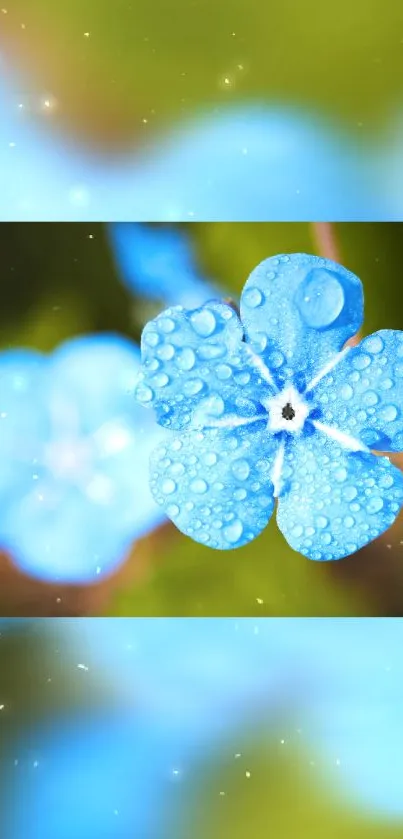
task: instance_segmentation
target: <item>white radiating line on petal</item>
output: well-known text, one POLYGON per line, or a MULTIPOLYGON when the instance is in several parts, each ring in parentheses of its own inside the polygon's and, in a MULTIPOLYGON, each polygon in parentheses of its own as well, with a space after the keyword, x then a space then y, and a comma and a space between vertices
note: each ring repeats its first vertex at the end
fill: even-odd
POLYGON ((284 462, 285 444, 283 441, 277 453, 273 467, 271 478, 273 484, 274 490, 274 497, 278 498, 281 488, 281 476, 284 462))
POLYGON ((235 415, 230 415, 222 419, 214 419, 206 421, 206 418, 203 425, 204 428, 219 428, 232 429, 237 427, 244 426, 260 421, 265 421, 265 416, 262 414, 249 418, 245 417, 238 417, 235 415))
POLYGON ((313 424, 316 429, 322 432, 339 443, 345 448, 351 451, 358 451, 369 452, 370 450, 359 440, 335 428, 322 423, 314 419, 313 424))
POLYGON ((253 366, 257 369, 264 381, 271 385, 276 391, 277 389, 275 382, 269 369, 263 361, 251 348, 247 343, 245 345, 246 350, 251 360, 253 366))
POLYGON ((305 392, 309 392, 317 385, 319 381, 338 365, 345 356, 350 351, 351 347, 346 347, 334 356, 332 358, 318 373, 311 381, 308 385, 305 392))

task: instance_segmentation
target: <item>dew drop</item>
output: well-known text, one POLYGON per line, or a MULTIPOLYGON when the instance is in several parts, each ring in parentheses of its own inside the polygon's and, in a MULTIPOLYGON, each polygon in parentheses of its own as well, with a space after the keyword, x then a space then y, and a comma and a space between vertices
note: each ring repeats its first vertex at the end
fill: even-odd
POLYGON ((348 528, 348 529, 354 526, 355 522, 354 518, 351 516, 346 516, 343 522, 346 528, 348 528))
POLYGON ((170 518, 174 518, 179 514, 180 510, 180 508, 175 504, 171 504, 166 507, 167 514, 170 518))
POLYGON ((198 494, 203 494, 207 491, 208 487, 208 485, 206 481, 202 479, 199 478, 192 481, 190 485, 190 489, 193 493, 198 494))
POLYGON ((156 374, 152 379, 152 382, 156 387, 161 388, 165 387, 169 382, 170 381, 168 375, 165 373, 158 373, 160 374, 156 374))
POLYGON ((368 500, 367 507, 367 511, 370 513, 376 513, 380 511, 383 507, 384 503, 382 498, 378 496, 373 496, 368 500))
POLYGON ((334 477, 337 482, 342 483, 347 479, 347 472, 345 468, 343 467, 338 467, 334 473, 334 477))
POLYGON ((161 490, 164 494, 168 495, 173 493, 176 489, 176 482, 169 478, 167 478, 162 481, 161 486, 161 490))
POLYGON ((232 370, 230 366, 226 364, 218 364, 215 371, 216 375, 219 380, 226 380, 230 378, 232 374, 232 370))
POLYGON ((347 486, 343 489, 342 493, 345 500, 349 502, 354 500, 357 496, 357 489, 353 486, 347 486))
POLYGON ((380 410, 379 415, 380 419, 386 422, 390 422, 395 420, 398 415, 398 410, 395 405, 391 404, 383 406, 380 410))
POLYGON ((157 346, 160 342, 161 341, 161 337, 159 335, 156 331, 145 331, 143 340, 147 345, 153 348, 157 346))
POLYGON ((340 394, 343 399, 348 400, 352 398, 354 392, 353 389, 350 384, 347 383, 342 386, 340 390, 340 394))
POLYGON ((382 339, 379 335, 373 334, 375 335, 368 336, 363 342, 364 349, 373 354, 381 353, 384 347, 384 343, 382 339))
POLYGON ((298 538, 302 536, 303 532, 303 527, 300 525, 295 525, 292 529, 292 535, 298 538))
POLYGON ((379 399, 379 398, 376 392, 370 390, 363 394, 362 399, 363 403, 368 407, 370 407, 374 406, 378 403, 379 399))
POLYGON ((179 369, 188 372, 193 368, 195 364, 196 358, 195 354, 191 348, 184 347, 181 353, 177 355, 176 359, 176 363, 179 369))
POLYGON ((263 304, 263 295, 261 291, 256 287, 248 287, 244 292, 242 298, 242 302, 249 308, 256 308, 263 304))
POLYGON ((235 461, 232 465, 232 471, 234 476, 239 480, 245 480, 249 477, 250 473, 250 467, 246 459, 240 459, 235 461))
POLYGON ((296 295, 296 303, 301 316, 309 328, 326 329, 339 317, 344 307, 345 299, 343 287, 335 273, 322 269, 312 269, 307 275, 298 288, 296 295))
POLYGON ((167 334, 172 333, 175 329, 175 322, 172 318, 166 317, 160 317, 158 320, 158 328, 163 332, 167 334))
POLYGON ((167 343, 157 350, 157 353, 160 359, 164 361, 168 361, 172 359, 175 353, 175 347, 171 344, 167 343))
POLYGON ((242 535, 243 531, 243 525, 239 519, 235 519, 231 524, 226 526, 223 531, 224 538, 231 544, 238 542, 242 535))
POLYGON ((203 308, 196 311, 191 315, 190 320, 192 326, 197 335, 204 337, 208 337, 213 334, 216 328, 216 319, 214 313, 209 309, 203 308))
POLYGON ((363 370, 367 368, 371 364, 371 360, 370 356, 360 351, 353 357, 352 363, 356 370, 363 370))
POLYGON ((146 404, 152 401, 154 394, 151 388, 143 384, 139 384, 136 389, 135 394, 138 401, 144 404, 146 404))
POLYGON ((204 455, 203 460, 206 466, 212 466, 216 463, 218 458, 215 452, 208 452, 204 455))
POLYGON ((324 516, 318 516, 316 519, 316 525, 321 529, 323 529, 327 527, 329 523, 329 520, 324 516))
POLYGON ((183 391, 186 396, 194 396, 198 394, 203 388, 203 381, 197 378, 195 379, 188 379, 183 385, 183 391))

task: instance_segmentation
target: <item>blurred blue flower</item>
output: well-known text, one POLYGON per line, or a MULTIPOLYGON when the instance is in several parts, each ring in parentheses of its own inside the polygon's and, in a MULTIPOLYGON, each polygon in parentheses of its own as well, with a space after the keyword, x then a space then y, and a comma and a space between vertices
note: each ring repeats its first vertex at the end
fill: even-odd
POLYGON ((164 519, 147 488, 148 461, 150 452, 160 437, 156 423, 147 422, 147 413, 137 408, 133 399, 133 390, 139 367, 139 350, 130 340, 106 335, 78 338, 68 341, 48 357, 33 351, 11 350, 0 355, 0 541, 24 571, 45 580, 72 582, 89 582, 112 570, 122 561, 132 542, 146 533, 164 519))
POLYGON ((320 783, 327 779, 343 802, 349 798, 352 805, 390 819, 403 817, 403 727, 401 709, 403 682, 403 621, 399 619, 251 619, 138 619, 58 620, 51 633, 61 634, 91 670, 95 665, 117 692, 148 717, 147 727, 175 745, 178 766, 182 759, 187 768, 222 748, 228 738, 243 737, 266 718, 275 722, 287 721, 286 748, 296 749, 310 761, 309 774, 320 783))
POLYGON ((14 743, 8 781, 7 800, 14 802, 5 813, 8 839, 119 839, 152 839, 168 835, 167 828, 178 809, 185 787, 177 776, 177 767, 181 766, 181 754, 167 731, 162 732, 135 713, 98 712, 54 719, 21 732, 18 742, 14 743), (23 806, 14 806, 19 797, 23 798, 23 806))
POLYGON ((123 281, 129 288, 145 298, 161 301, 167 305, 180 304, 189 308, 194 308, 203 304, 210 298, 222 297, 222 292, 204 277, 198 268, 190 239, 184 231, 161 225, 152 226, 142 223, 117 223, 109 225, 110 239, 117 264, 123 281))
POLYGON ((242 104, 211 113, 199 114, 189 123, 156 140, 145 152, 116 157, 80 148, 73 138, 50 127, 52 109, 44 101, 19 93, 26 85, 19 81, 11 87, 4 71, 0 99, 0 220, 103 221, 107 219, 123 221, 240 220, 283 220, 291 217, 295 220, 384 220, 390 218, 390 203, 373 175, 375 164, 373 153, 335 125, 301 109, 259 104, 242 104))
POLYGON ((403 450, 403 332, 384 330, 364 339, 358 347, 342 347, 362 326, 363 296, 361 281, 342 266, 319 257, 297 254, 268 258, 253 271, 244 288, 240 305, 241 321, 231 306, 213 302, 189 312, 181 307, 170 308, 146 325, 142 338, 143 371, 135 393, 140 403, 155 408, 159 424, 181 433, 163 441, 151 457, 151 487, 154 497, 181 531, 198 541, 216 549, 237 548, 254 539, 266 527, 278 498, 277 523, 292 548, 315 560, 337 559, 351 554, 378 536, 393 523, 403 503, 403 474, 385 457, 375 457, 370 450, 396 451, 403 450))

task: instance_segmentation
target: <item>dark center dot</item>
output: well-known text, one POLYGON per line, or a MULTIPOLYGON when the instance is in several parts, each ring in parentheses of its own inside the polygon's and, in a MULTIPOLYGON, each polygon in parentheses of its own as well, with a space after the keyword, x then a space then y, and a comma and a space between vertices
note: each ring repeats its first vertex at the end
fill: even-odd
POLYGON ((287 420, 291 420, 294 419, 295 415, 295 411, 292 406, 289 402, 283 407, 282 412, 282 417, 287 420))

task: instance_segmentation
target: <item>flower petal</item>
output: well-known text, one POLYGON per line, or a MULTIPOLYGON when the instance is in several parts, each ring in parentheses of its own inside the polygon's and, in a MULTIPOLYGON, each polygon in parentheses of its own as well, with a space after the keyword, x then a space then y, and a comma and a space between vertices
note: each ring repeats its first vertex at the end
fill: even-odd
POLYGON ((212 301, 207 305, 191 311, 178 307, 169 309, 147 324, 142 334, 142 352, 143 370, 136 392, 137 399, 144 405, 155 407, 159 424, 174 429, 180 429, 195 421, 194 414, 196 408, 202 416, 205 412, 216 419, 229 413, 246 416, 256 413, 257 390, 262 390, 262 395, 269 395, 274 392, 269 383, 263 381, 262 371, 251 363, 250 350, 243 342, 243 328, 236 313, 230 305, 212 301))
POLYGON ((304 254, 291 254, 269 258, 255 268, 245 285, 241 299, 241 318, 248 337, 257 352, 261 353, 267 365, 276 376, 280 384, 292 378, 294 370, 304 374, 307 383, 343 346, 345 342, 359 330, 363 317, 363 294, 361 282, 354 274, 331 260, 304 254))
POLYGON ((285 481, 283 491, 280 497, 277 518, 278 524, 291 547, 312 559, 321 560, 338 559, 353 553, 377 537, 392 525, 403 503, 403 474, 385 457, 380 457, 364 452, 347 452, 325 435, 317 433, 308 438, 294 443, 287 449, 283 474, 285 481))
POLYGON ((190 430, 157 448, 151 458, 151 489, 155 499, 159 503, 181 531, 209 547, 228 550, 242 546, 254 539, 264 528, 271 517, 274 505, 273 486, 271 479, 275 455, 278 445, 267 433, 262 422, 251 426, 225 431, 218 429, 203 431, 190 430))
POLYGON ((384 451, 403 451, 403 331, 382 330, 365 338, 358 346, 351 348, 334 369, 318 383, 314 390, 314 398, 320 405, 325 423, 354 436, 369 448, 384 451))
POLYGON ((47 360, 40 353, 29 350, 11 350, 0 353, 0 497, 2 501, 0 508, 0 518, 9 495, 11 487, 26 479, 26 475, 35 472, 35 460, 38 454, 38 439, 42 439, 47 434, 48 424, 47 413, 38 395, 42 386, 43 370, 47 360))

